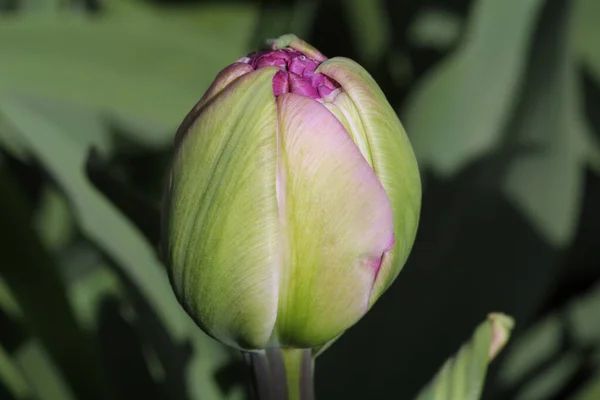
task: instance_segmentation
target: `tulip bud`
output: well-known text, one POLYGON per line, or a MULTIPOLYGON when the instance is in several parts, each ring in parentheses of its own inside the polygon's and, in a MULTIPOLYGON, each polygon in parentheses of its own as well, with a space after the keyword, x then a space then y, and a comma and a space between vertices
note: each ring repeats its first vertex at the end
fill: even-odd
POLYGON ((170 279, 180 303, 202 329, 225 344, 248 350, 276 347, 316 348, 335 338, 358 321, 395 279, 407 259, 414 240, 420 211, 421 185, 415 157, 399 119, 372 77, 358 63, 339 57, 329 59, 291 34, 270 42, 270 49, 248 55, 225 68, 183 122, 175 136, 175 151, 164 216, 164 242, 170 279))

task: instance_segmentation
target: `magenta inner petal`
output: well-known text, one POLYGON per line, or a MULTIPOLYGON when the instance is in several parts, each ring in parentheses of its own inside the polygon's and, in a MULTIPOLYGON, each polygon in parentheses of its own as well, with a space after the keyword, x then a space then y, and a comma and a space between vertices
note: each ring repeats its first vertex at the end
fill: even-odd
POLYGON ((328 87, 323 85, 317 87, 318 95, 319 93, 319 98, 323 98, 329 95, 334 89, 328 87))
POLYGON ((273 78, 273 91, 275 96, 289 92, 289 84, 287 74, 284 70, 277 72, 273 78))
POLYGON ((320 98, 319 94, 316 88, 311 85, 311 82, 300 76, 293 73, 288 74, 288 79, 290 87, 290 92, 293 93, 299 94, 316 99, 316 98, 320 98))
POLYGON ((288 68, 290 72, 300 75, 304 76, 305 75, 309 76, 314 75, 314 72, 320 63, 307 57, 302 55, 291 59, 288 64, 288 68))
POLYGON ((275 96, 290 92, 316 99, 326 96, 339 86, 339 84, 321 73, 315 73, 316 68, 321 64, 321 61, 315 60, 296 50, 288 48, 284 49, 251 54, 240 61, 244 62, 251 65, 255 69, 273 66, 281 70, 273 77, 273 91, 275 96))

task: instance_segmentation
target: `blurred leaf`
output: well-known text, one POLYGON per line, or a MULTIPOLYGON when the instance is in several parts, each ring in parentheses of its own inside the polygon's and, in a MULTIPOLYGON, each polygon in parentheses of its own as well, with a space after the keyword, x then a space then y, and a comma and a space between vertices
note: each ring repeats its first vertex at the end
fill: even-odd
POLYGON ((18 0, 19 5, 20 9, 26 11, 45 12, 54 11, 58 11, 60 7, 65 5, 65 0, 18 0))
MULTIPOLYGON (((146 238, 151 243, 158 243, 160 239, 160 201, 154 199, 146 193, 136 190, 132 186, 130 180, 116 177, 119 175, 115 170, 114 165, 109 164, 93 149, 89 154, 86 163, 86 171, 89 178, 96 188, 97 188, 124 214, 130 219, 146 238)), ((147 173, 156 179, 156 175, 146 170, 147 173)), ((162 174, 158 175, 162 178, 162 174)))
POLYGON ((169 19, 169 13, 136 12, 136 7, 124 19, 109 12, 103 17, 87 20, 65 13, 53 17, 24 15, 18 18, 0 17, 0 93, 24 93, 50 100, 62 100, 86 106, 98 107, 110 115, 155 122, 166 128, 161 137, 147 138, 151 142, 168 143, 177 124, 199 98, 220 70, 247 53, 247 41, 255 15, 255 8, 211 5, 196 9, 194 23, 180 25, 181 18, 169 19))
POLYGON ((583 167, 586 161, 585 125, 578 111, 575 74, 570 43, 570 2, 508 1, 498 2, 480 0, 475 9, 465 42, 417 92, 407 114, 407 130, 412 136, 416 151, 422 162, 441 175, 450 175, 471 160, 493 150, 503 156, 504 192, 520 211, 527 215, 538 232, 554 246, 565 246, 571 239, 577 224, 583 167), (533 41, 530 39, 541 5, 546 5, 533 41), (530 59, 525 70, 526 52, 531 49, 530 59), (515 91, 522 80, 521 93, 515 91))
POLYGON ((369 1, 357 0, 350 0, 341 3, 345 5, 346 11, 350 19, 350 25, 352 29, 353 39, 357 44, 360 54, 361 59, 369 65, 376 65, 381 58, 388 47, 391 36, 390 21, 390 16, 386 13, 384 0, 373 0, 369 1))
POLYGON ((44 348, 37 340, 31 340, 19 348, 14 355, 16 365, 22 371, 35 394, 35 398, 39 400, 77 400, 71 392, 44 348))
POLYGON ((256 27, 256 31, 254 35, 254 39, 259 46, 266 38, 275 38, 289 32, 293 13, 292 7, 288 5, 271 6, 267 4, 262 11, 256 27))
POLYGON ((67 245, 73 233, 72 217, 66 200, 53 188, 47 185, 42 193, 41 204, 40 208, 37 213, 35 223, 37 232, 44 246, 50 251, 59 251, 67 245))
POLYGON ((600 345, 600 285, 596 285, 592 290, 569 303, 567 316, 573 338, 581 345, 589 345, 596 344, 600 345))
POLYGON ((10 357, 2 346, 0 346, 0 379, 9 390, 12 396, 17 400, 26 399, 32 399, 33 397, 30 387, 22 373, 10 357))
POLYGON ((47 253, 32 227, 26 201, 6 169, 0 170, 1 210, 11 210, 0 218, 0 232, 4 267, 1 272, 7 284, 22 310, 27 324, 44 345, 77 396, 88 399, 105 399, 109 392, 106 388, 99 355, 95 352, 94 343, 85 331, 81 330, 73 314, 57 269, 51 256, 47 253))
MULTIPOLYGON (((215 367, 225 365, 224 361, 230 361, 232 355, 231 352, 227 353, 219 346, 215 346, 215 343, 199 335, 195 335, 192 339, 193 350, 203 356, 193 358, 190 362, 189 367, 186 371, 186 381, 189 387, 191 399, 212 400, 239 400, 244 398, 244 392, 243 387, 234 388, 226 394, 221 393, 214 380, 216 372, 215 367)), ((240 378, 240 383, 244 383, 242 379, 240 378)), ((239 356, 239 354, 234 355, 239 356)))
POLYGON ((531 152, 517 154, 508 168, 504 190, 510 200, 529 217, 536 229, 553 245, 563 246, 570 242, 577 226, 582 190, 582 181, 586 156, 584 144, 585 131, 578 101, 577 85, 570 38, 571 17, 569 1, 550 1, 544 11, 536 37, 522 97, 516 108, 514 117, 507 129, 507 147, 518 148, 533 148, 531 152))
POLYGON ((571 397, 570 400, 595 400, 600 399, 600 374, 591 379, 589 383, 582 388, 576 395, 571 397))
POLYGON ((517 384, 521 379, 542 363, 550 359, 557 352, 560 347, 563 335, 561 321, 556 314, 547 318, 519 336, 517 340, 510 348, 504 359, 500 373, 499 379, 503 385, 508 386, 517 384))
POLYGON ((590 169, 594 171, 596 174, 600 175, 600 140, 593 133, 588 125, 584 123, 583 130, 584 140, 585 142, 583 146, 585 150, 590 169))
POLYGON ((441 50, 446 50, 456 43, 460 35, 462 22, 458 15, 443 10, 433 9, 426 9, 418 13, 411 25, 409 31, 409 40, 414 46, 431 48, 441 50))
POLYGON ((2 115, 0 115, 0 149, 4 149, 17 159, 24 161, 28 158, 28 155, 26 147, 22 140, 16 132, 10 127, 5 123, 7 122, 2 119, 2 115))
POLYGON ((462 346, 458 354, 447 361, 431 383, 418 395, 417 400, 476 400, 480 398, 489 362, 494 359, 508 341, 514 322, 511 317, 501 314, 490 314, 487 321, 483 323, 477 328, 470 341, 462 346))
POLYGON ((196 392, 201 392, 203 397, 208 399, 219 398, 219 391, 212 378, 216 368, 228 359, 225 351, 213 341, 203 334, 186 314, 176 300, 165 272, 152 247, 123 215, 122 215, 94 188, 86 177, 84 168, 89 144, 71 140, 72 133, 66 133, 50 120, 14 100, 4 99, 0 104, 0 113, 4 114, 6 120, 20 132, 29 150, 55 180, 57 184, 67 197, 72 206, 74 215, 84 235, 97 246, 124 271, 158 315, 172 338, 179 343, 187 336, 191 335, 194 353, 202 357, 195 357, 190 367, 188 382, 196 392))
POLYGON ((8 315, 13 318, 20 320, 22 317, 22 312, 18 304, 2 276, 0 274, 0 308, 8 315))
POLYGON ((294 7, 289 29, 287 33, 292 32, 302 39, 306 38, 312 30, 320 0, 306 0, 302 1, 295 1, 294 7))
POLYGON ((466 29, 463 42, 457 50, 438 65, 426 79, 421 82, 409 98, 403 119, 420 163, 424 166, 431 166, 436 173, 446 176, 456 173, 459 169, 496 146, 517 95, 530 46, 530 40, 543 0, 478 0, 474 4, 466 29))
POLYGON ((592 71, 598 82, 600 82, 600 46, 598 46, 598 39, 600 36, 600 24, 597 23, 600 18, 600 3, 596 0, 573 0, 574 21, 573 25, 574 35, 573 39, 574 47, 577 56, 581 58, 585 66, 592 71))
MULTIPOLYGON (((113 142, 108 129, 109 125, 105 118, 100 111, 91 109, 80 104, 75 104, 55 99, 50 100, 37 98, 30 95, 18 95, 13 98, 36 113, 41 115, 53 123, 62 127, 64 133, 68 135, 69 139, 82 146, 93 146, 95 150, 103 154, 108 154, 113 148, 113 142)), ((23 141, 22 137, 18 138, 23 141)))
POLYGON ((123 296, 121 285, 116 275, 106 265, 98 265, 83 276, 73 282, 69 287, 68 294, 73 304, 79 320, 84 327, 95 332, 98 324, 98 306, 103 299, 109 297, 119 298, 123 296))
POLYGON ((577 355, 573 354, 567 354, 554 363, 543 370, 538 376, 526 383, 525 387, 520 391, 514 400, 545 400, 550 398, 561 389, 561 388, 576 371, 578 366, 579 361, 577 355))
POLYGON ((185 331, 186 317, 174 297, 164 270, 156 258, 153 248, 146 243, 135 230, 129 221, 123 218, 90 183, 84 173, 87 146, 73 140, 53 123, 16 102, 5 99, 0 104, 0 110, 5 116, 19 131, 28 142, 31 151, 54 178, 71 202, 75 216, 84 234, 114 259, 140 287, 142 292, 161 316, 177 337, 185 331))
POLYGON ((295 1, 291 4, 274 0, 264 0, 262 3, 260 16, 256 23, 252 46, 254 48, 263 43, 265 39, 274 38, 289 33, 293 33, 299 37, 305 39, 311 32, 320 0, 313 0, 295 1))
POLYGON ((510 349, 501 368, 499 379, 501 385, 507 388, 524 387, 519 391, 520 399, 547 399, 551 393, 556 393, 575 372, 578 366, 585 362, 584 358, 588 353, 588 346, 600 345, 600 322, 598 311, 600 307, 600 284, 596 286, 584 294, 572 300, 564 307, 547 316, 521 335, 510 349), (570 342, 564 342, 567 334, 570 342), (579 354, 575 351, 582 348, 579 354))
POLYGON ((397 86, 404 86, 408 85, 411 79, 414 72, 411 63, 409 56, 405 53, 398 51, 392 50, 389 55, 387 62, 387 68, 391 78, 397 86))

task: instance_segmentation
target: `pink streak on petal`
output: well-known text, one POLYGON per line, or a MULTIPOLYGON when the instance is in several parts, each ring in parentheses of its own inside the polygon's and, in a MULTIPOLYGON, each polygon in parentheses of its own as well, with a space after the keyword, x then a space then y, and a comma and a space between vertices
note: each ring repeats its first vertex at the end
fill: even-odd
MULTIPOLYGON (((382 253, 380 258, 375 261, 372 266, 374 273, 372 283, 369 294, 368 298, 370 299, 374 290, 376 281, 382 265, 386 256, 390 250, 394 247, 395 243, 395 237, 392 231, 390 240, 385 248, 382 253)), ((365 313, 370 308, 368 303, 365 313)))
POLYGON ((374 272, 374 276, 373 283, 374 283, 376 279, 383 261, 383 259, 386 253, 392 249, 395 243, 395 237, 392 232, 390 241, 386 247, 383 251, 380 258, 375 261, 372 265, 374 272))

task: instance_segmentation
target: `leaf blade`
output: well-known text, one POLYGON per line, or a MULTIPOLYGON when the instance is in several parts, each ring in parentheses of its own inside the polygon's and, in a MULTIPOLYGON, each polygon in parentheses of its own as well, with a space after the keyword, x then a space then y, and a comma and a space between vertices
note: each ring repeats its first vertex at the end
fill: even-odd
POLYGON ((498 353, 504 346, 508 339, 515 322, 505 314, 493 313, 488 316, 488 320, 479 325, 469 342, 463 345, 456 356, 448 360, 429 384, 421 391, 416 400, 451 400, 455 399, 476 400, 480 398, 487 369, 488 363, 495 358, 498 353))

